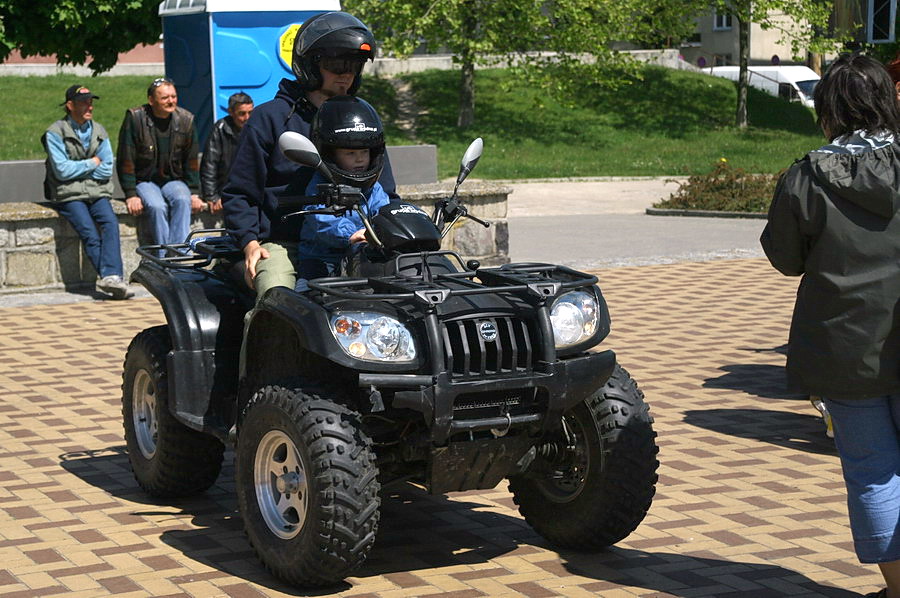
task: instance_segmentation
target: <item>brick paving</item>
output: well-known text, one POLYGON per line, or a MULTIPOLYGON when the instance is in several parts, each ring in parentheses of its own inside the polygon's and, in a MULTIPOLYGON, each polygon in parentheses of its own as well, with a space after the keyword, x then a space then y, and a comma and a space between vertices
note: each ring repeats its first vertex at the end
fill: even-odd
POLYGON ((261 567, 244 539, 234 496, 230 453, 217 484, 201 497, 169 503, 155 502, 140 492, 130 473, 122 435, 119 386, 125 347, 139 329, 164 322, 155 299, 6 308, 0 315, 0 597, 72 596, 231 597, 326 595, 350 597, 603 596, 751 597, 854 596, 880 588, 876 567, 859 565, 852 553, 840 469, 835 450, 807 401, 784 390, 783 353, 797 279, 783 278, 758 259, 607 269, 598 273, 613 315, 613 333, 605 343, 639 382, 656 417, 661 465, 657 497, 644 523, 626 540, 599 555, 554 550, 519 518, 506 487, 434 498, 413 490, 393 494, 385 501, 378 543, 365 567, 343 585, 324 592, 307 593, 283 586, 261 567))

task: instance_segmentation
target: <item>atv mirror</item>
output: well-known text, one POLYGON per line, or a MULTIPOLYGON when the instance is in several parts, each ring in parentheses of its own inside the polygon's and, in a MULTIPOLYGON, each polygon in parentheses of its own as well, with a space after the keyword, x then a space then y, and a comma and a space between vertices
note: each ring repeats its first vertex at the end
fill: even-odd
POLYGON ((483 140, 479 137, 472 142, 467 149, 461 161, 460 170, 456 183, 457 187, 463 182, 468 175, 474 168, 482 154, 483 148, 483 140))
POLYGON ((278 144, 285 157, 293 162, 316 169, 319 172, 324 176, 326 180, 333 182, 333 178, 330 172, 323 162, 314 144, 306 137, 299 133, 291 131, 286 131, 279 137, 278 144))

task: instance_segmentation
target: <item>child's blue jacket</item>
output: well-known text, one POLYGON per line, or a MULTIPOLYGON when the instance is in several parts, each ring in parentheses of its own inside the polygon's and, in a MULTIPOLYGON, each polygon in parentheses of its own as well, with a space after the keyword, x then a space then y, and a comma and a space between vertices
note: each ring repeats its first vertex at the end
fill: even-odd
MULTIPOLYGON (((350 235, 365 227, 356 211, 350 211, 344 216, 337 216, 318 214, 304 216, 300 234, 299 259, 319 259, 337 266, 348 251, 350 235)), ((377 213, 380 208, 389 203, 389 196, 377 181, 370 189, 364 192, 366 200, 362 210, 370 217, 377 213)), ((316 172, 306 189, 306 194, 310 196, 316 195, 316 186, 326 180, 316 172)), ((323 208, 324 204, 306 206, 306 209, 323 208)))

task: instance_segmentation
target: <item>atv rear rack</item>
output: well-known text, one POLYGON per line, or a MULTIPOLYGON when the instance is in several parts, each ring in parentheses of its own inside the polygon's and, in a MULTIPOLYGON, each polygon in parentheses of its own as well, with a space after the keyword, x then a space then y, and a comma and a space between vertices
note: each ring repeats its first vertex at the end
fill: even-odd
POLYGON ((399 275, 371 278, 321 278, 309 282, 310 288, 323 294, 343 299, 360 300, 412 300, 432 306, 442 303, 450 297, 496 293, 500 292, 524 295, 543 301, 556 297, 560 291, 592 286, 598 282, 597 277, 564 266, 535 263, 514 263, 492 268, 465 269, 459 272, 433 274, 428 266, 428 258, 438 256, 451 258, 463 264, 463 260, 457 253, 450 251, 433 251, 399 256, 395 259, 396 270, 400 271, 401 260, 417 259, 423 266, 423 276, 409 276, 399 275))
POLYGON ((191 231, 184 243, 148 245, 138 247, 136 252, 144 258, 162 267, 171 268, 203 268, 210 265, 213 259, 243 259, 243 253, 225 229, 200 229, 191 231))

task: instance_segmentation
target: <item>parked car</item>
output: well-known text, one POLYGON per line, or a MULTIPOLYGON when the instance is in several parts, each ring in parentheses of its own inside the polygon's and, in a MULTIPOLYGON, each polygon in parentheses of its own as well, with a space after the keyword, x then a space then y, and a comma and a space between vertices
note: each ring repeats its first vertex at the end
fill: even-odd
MULTIPOLYGON (((800 102, 807 107, 814 108, 813 95, 814 88, 820 79, 819 75, 806 66, 749 66, 749 85, 775 96, 791 101, 800 102)), ((733 81, 738 81, 739 73, 739 66, 719 66, 709 68, 709 74, 714 76, 727 78, 733 81)))

